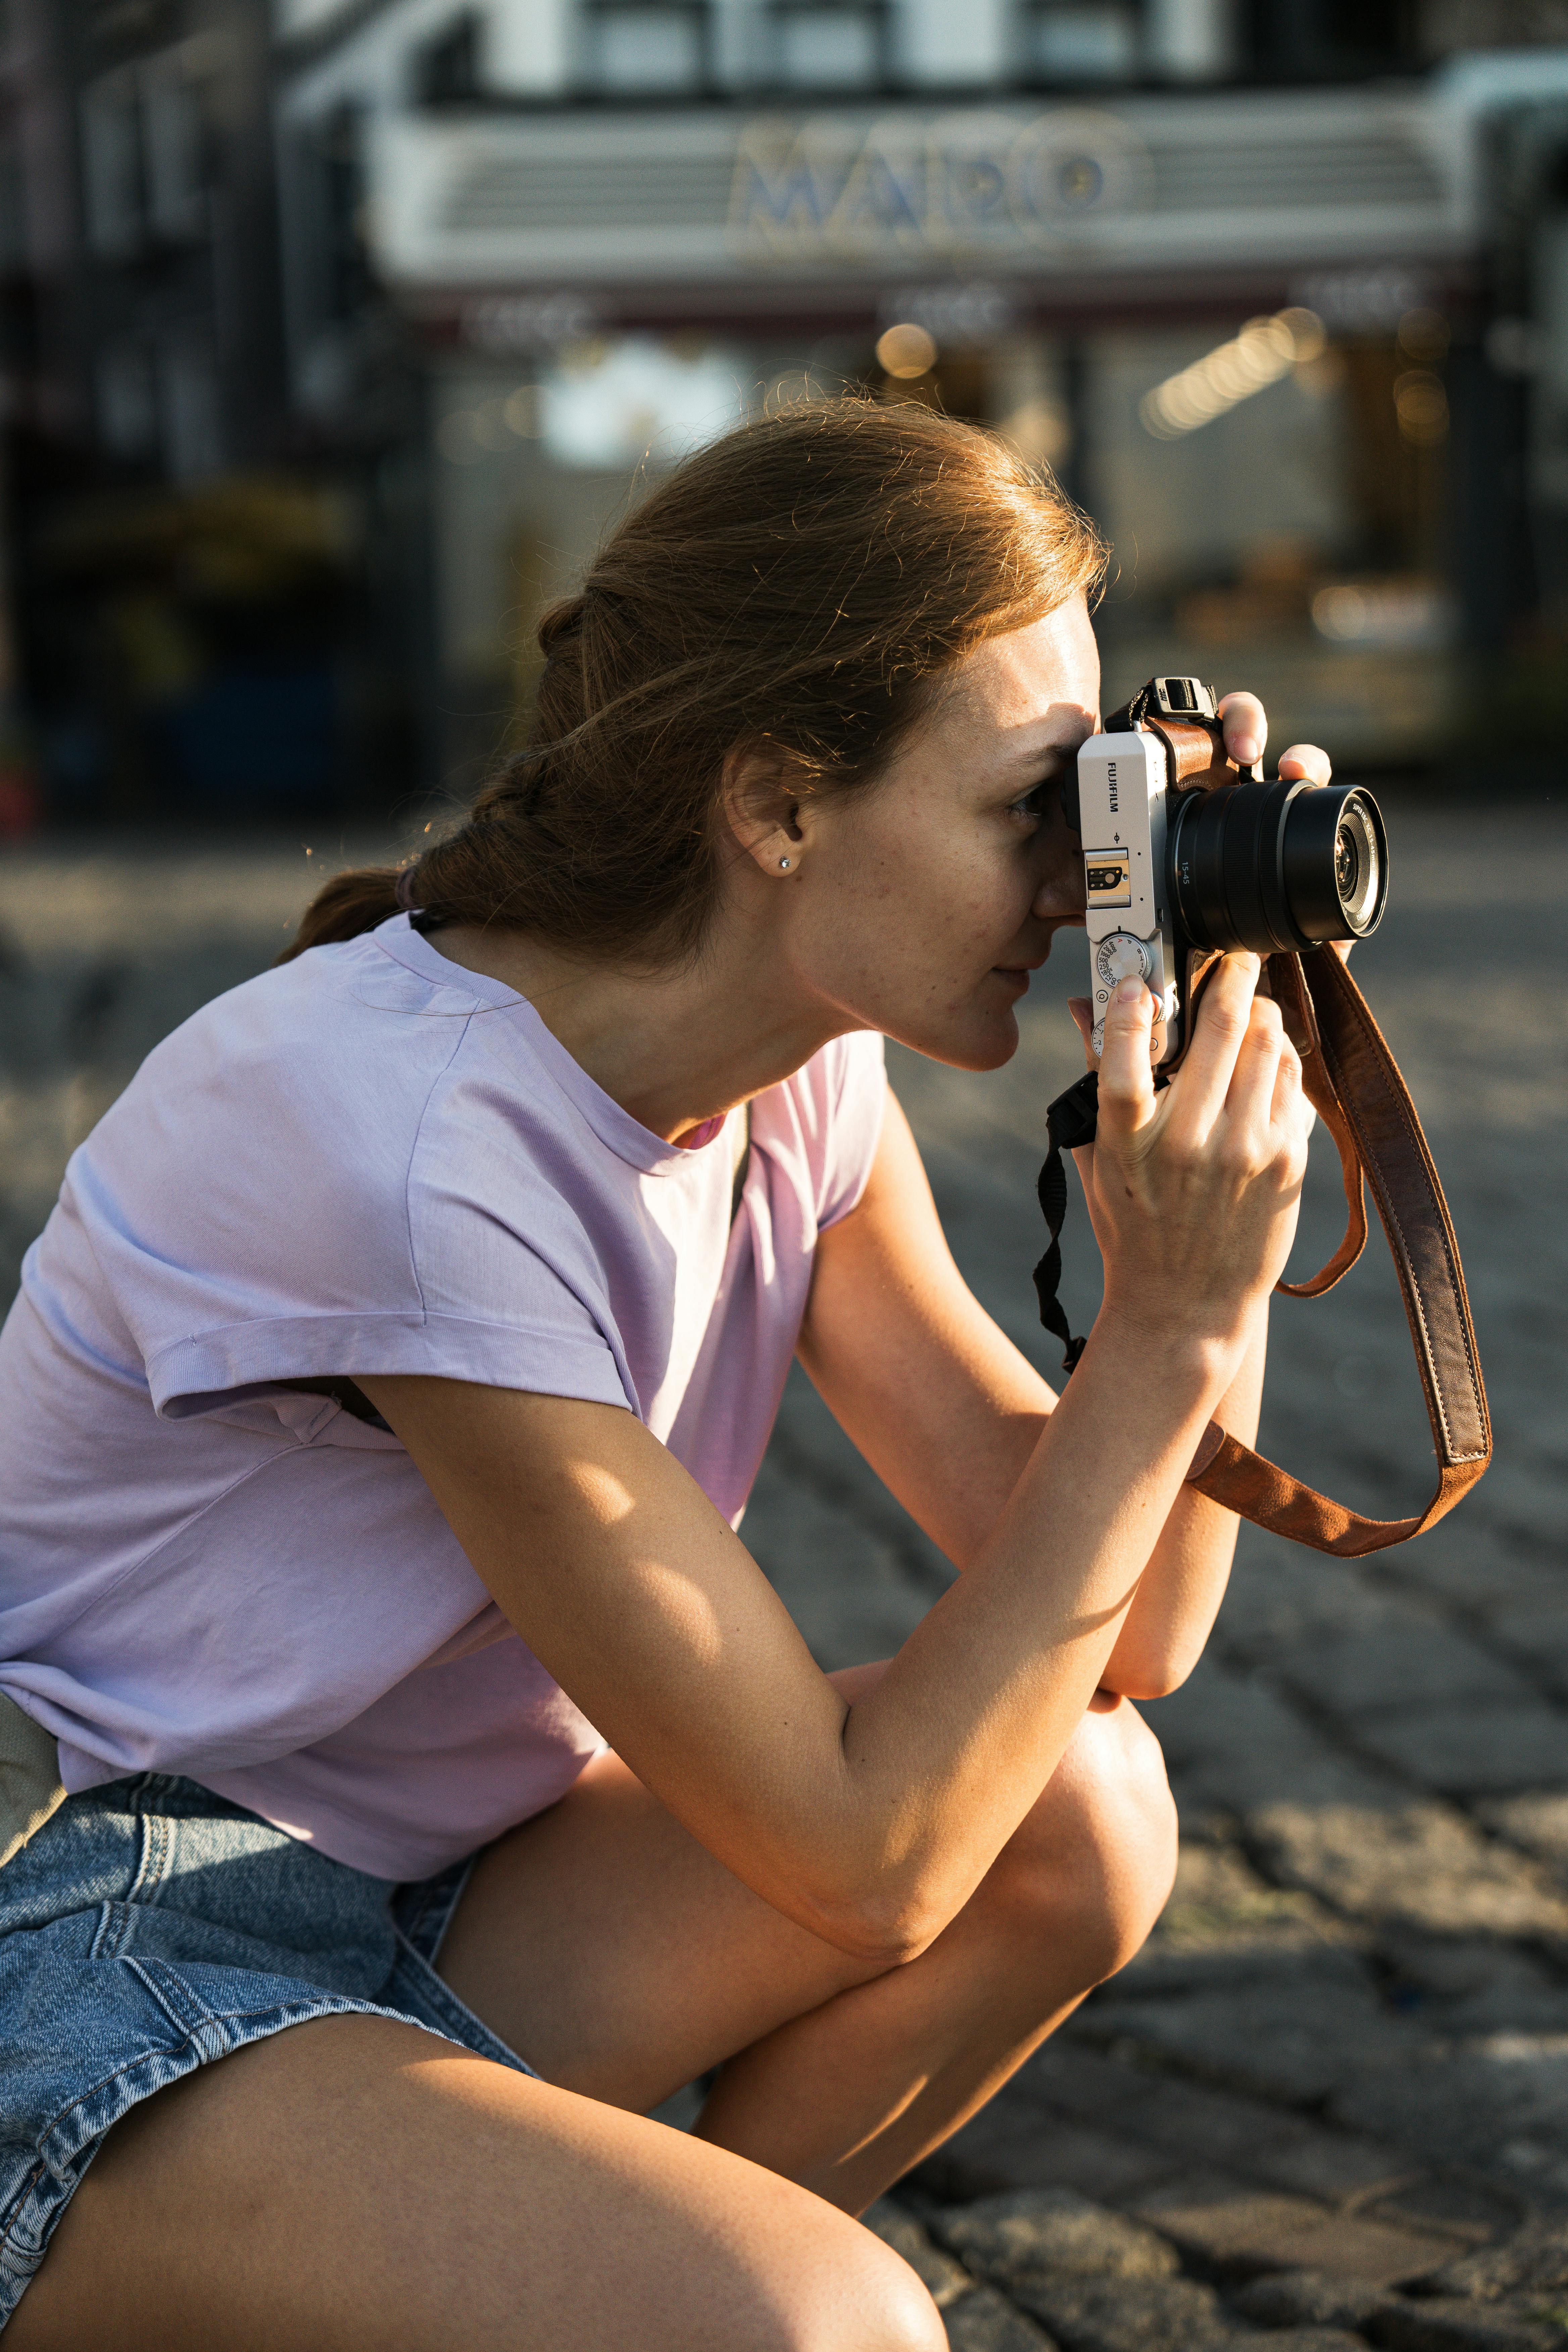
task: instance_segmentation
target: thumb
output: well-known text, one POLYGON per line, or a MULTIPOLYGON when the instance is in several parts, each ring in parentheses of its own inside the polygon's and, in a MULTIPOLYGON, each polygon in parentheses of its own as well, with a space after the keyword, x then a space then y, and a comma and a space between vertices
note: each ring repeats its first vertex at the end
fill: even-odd
POLYGON ((1151 1061, 1151 1033, 1154 999, 1142 982, 1127 978, 1119 983, 1106 1009, 1103 1047, 1100 1064, 1099 1112, 1100 1132, 1131 1136, 1145 1126, 1154 1114, 1155 1098, 1151 1061))

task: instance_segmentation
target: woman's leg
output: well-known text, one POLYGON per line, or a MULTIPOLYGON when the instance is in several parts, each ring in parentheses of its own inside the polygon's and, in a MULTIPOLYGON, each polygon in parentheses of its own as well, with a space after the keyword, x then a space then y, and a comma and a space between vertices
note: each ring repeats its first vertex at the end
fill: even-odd
MULTIPOLYGON (((920 1958, 881 1975, 782 1917, 709 1855, 614 1758, 602 1760, 559 1806, 498 1843, 477 1871, 440 1955, 440 1970, 462 1999, 552 2082, 640 2112, 711 2065, 723 2065, 698 2132, 857 2212, 981 2105, 1090 1989, 1138 1949, 1169 1893, 1175 1854, 1175 1822, 1157 1742, 1128 1703, 1102 1698, 1090 1709, 1058 1772, 969 1905, 920 1958)), ((835 1678, 850 1688, 879 1667, 835 1678)))
POLYGON ((730 2153, 471 2056, 408 2025, 373 2017, 334 2017, 291 2028, 199 2072, 135 2108, 113 2131, 82 2182, 9 2326, 16 2352, 943 2352, 942 2324, 912 2273, 875 2239, 803 2189, 730 2153))
POLYGON ((1157 1746, 1125 1702, 1092 1708, 1055 1778, 966 1909, 917 1961, 879 1977, 781 1917, 714 1862, 613 1759, 595 1768, 565 1801, 491 1850, 462 1903, 440 1963, 454 1989, 551 2080, 535 2083, 390 2021, 338 2017, 290 2029, 163 2091, 118 2125, 86 2177, 10 2326, 16 2352, 942 2352, 942 2325, 911 2273, 831 2208, 858 2210, 986 2099, 1085 1991, 1137 1949, 1169 1888, 1174 1829, 1157 1746), (634 2113, 718 2062, 727 2061, 696 2137, 670 2133, 634 2113))

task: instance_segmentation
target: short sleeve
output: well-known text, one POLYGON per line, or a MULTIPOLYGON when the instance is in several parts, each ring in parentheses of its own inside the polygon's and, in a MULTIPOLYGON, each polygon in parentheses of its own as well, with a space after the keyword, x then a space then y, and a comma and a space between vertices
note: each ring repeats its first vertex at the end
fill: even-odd
POLYGON ((626 1405, 635 1395, 605 1297, 604 1276, 575 1202, 570 1155, 550 1165, 560 1117, 515 1040, 502 1054, 510 1090, 472 1073, 478 1054, 472 997, 353 958, 359 942, 339 951, 347 977, 300 959, 216 1000, 161 1045, 72 1160, 61 1202, 36 1255, 32 1286, 48 1320, 79 1329, 95 1302, 165 1419, 227 1411, 244 1392, 323 1375, 421 1373, 626 1405))
POLYGON ((825 1053, 831 1092, 826 1150, 817 1185, 816 1220, 819 1232, 838 1222, 858 1205, 868 1181, 880 1137, 887 1094, 883 1037, 874 1032, 855 1032, 834 1042, 825 1053))

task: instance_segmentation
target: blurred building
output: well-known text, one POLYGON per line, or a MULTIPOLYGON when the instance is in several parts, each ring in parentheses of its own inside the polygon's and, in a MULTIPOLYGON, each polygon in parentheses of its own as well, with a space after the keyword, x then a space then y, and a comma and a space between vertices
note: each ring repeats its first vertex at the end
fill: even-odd
MULTIPOLYGON (((283 333, 268 0, 9 0, 0 14, 0 297, 6 397, 5 509, 13 751, 22 748, 55 817, 211 820, 350 803, 368 793, 379 674, 392 667, 377 651, 365 582, 365 503, 341 432, 324 451, 296 429, 283 333)), ((0 833, 26 817, 0 755, 0 833)))
POLYGON ((95 614, 102 677, 18 637, 60 804, 70 801, 63 676, 100 749, 92 807, 388 804, 415 782, 467 781, 494 751, 531 677, 531 620, 648 476, 739 415, 854 383, 985 420, 1052 465, 1112 537, 1119 566, 1100 619, 1111 695, 1157 667, 1258 685, 1286 737, 1314 734, 1363 764, 1511 757, 1556 736, 1568 643, 1568 0, 272 0, 268 46, 257 0, 10 0, 13 148, 47 160, 14 168, 18 338, 11 365, 43 494, 14 534, 38 610, 95 614), (222 746, 245 741, 245 645, 273 644, 269 715, 226 782, 222 746), (138 715, 104 729, 105 694, 138 715))
POLYGON ((1568 9, 1304 0, 502 0, 457 9, 435 0, 284 0, 279 17, 288 327, 297 397, 325 421, 352 414, 387 347, 386 304, 416 337, 429 404, 437 638, 457 750, 483 756, 510 690, 527 682, 531 612, 570 577, 637 475, 751 408, 858 382, 989 421, 1053 464, 1114 540, 1119 568, 1102 616, 1110 689, 1157 666, 1258 682, 1289 733, 1318 734, 1363 763, 1428 760, 1474 733, 1506 652, 1530 697, 1552 698, 1568 587, 1558 546, 1568 487, 1556 384, 1568 385, 1568 9))

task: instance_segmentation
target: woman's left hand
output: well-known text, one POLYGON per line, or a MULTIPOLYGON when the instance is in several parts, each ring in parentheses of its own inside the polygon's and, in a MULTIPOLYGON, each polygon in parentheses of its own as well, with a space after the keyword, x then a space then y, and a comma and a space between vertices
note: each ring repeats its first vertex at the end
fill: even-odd
MULTIPOLYGON (((1257 696, 1242 690, 1226 694, 1217 704, 1227 754, 1244 768, 1263 757, 1268 737, 1268 719, 1262 704, 1257 696)), ((1331 764, 1326 752, 1318 746, 1295 743, 1279 757, 1278 773, 1289 781, 1308 779, 1324 785, 1331 780, 1331 764)))

